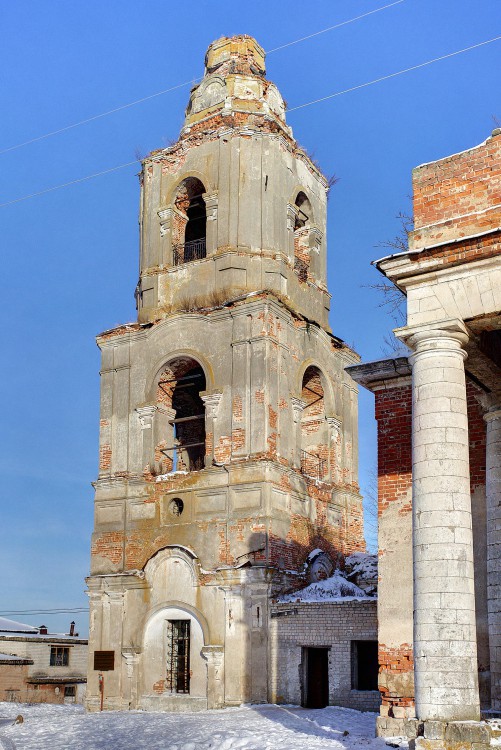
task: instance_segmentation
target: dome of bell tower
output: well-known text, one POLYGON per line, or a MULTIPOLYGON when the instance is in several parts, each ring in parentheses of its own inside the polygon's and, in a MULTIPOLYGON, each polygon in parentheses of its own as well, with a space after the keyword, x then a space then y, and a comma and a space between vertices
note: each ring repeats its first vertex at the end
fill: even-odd
POLYGON ((211 44, 207 51, 205 59, 205 74, 213 73, 217 70, 220 74, 231 73, 264 76, 266 72, 265 65, 265 53, 263 49, 254 38, 247 35, 239 35, 231 37, 222 37, 211 44))
POLYGON ((217 113, 228 114, 239 111, 244 117, 254 114, 271 117, 276 120, 280 127, 285 128, 285 103, 276 86, 266 79, 265 52, 255 39, 245 34, 231 37, 222 37, 211 44, 206 52, 204 78, 192 89, 186 113, 185 129, 205 118, 217 113))

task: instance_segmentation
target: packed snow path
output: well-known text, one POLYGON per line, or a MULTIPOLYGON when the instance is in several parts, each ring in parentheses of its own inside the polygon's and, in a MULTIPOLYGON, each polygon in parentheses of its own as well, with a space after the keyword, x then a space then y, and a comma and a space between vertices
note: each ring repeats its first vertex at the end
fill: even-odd
POLYGON ((81 707, 0 703, 0 717, 15 717, 20 713, 24 716, 24 724, 0 729, 0 741, 5 747, 20 750, 318 750, 328 748, 332 750, 387 750, 384 740, 374 738, 375 715, 337 707, 313 710, 292 706, 261 705, 214 711, 175 714, 136 712, 110 712, 86 714, 81 707))

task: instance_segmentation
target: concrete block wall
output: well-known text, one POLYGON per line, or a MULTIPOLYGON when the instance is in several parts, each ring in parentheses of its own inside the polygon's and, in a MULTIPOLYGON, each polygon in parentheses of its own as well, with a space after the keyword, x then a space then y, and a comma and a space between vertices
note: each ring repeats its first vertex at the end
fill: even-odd
POLYGON ((379 691, 352 690, 352 641, 366 640, 377 641, 377 604, 375 600, 367 599, 358 601, 284 604, 272 605, 269 629, 270 670, 270 701, 276 703, 288 703, 301 704, 302 699, 301 680, 302 647, 329 647, 329 703, 366 711, 377 711, 380 703, 379 691))

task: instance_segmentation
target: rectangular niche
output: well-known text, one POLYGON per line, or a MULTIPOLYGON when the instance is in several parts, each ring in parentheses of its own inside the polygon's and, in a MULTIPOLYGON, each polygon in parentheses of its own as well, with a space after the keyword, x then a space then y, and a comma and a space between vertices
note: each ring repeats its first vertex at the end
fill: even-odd
POLYGON ((99 526, 109 524, 123 524, 123 516, 124 506, 123 501, 119 503, 108 503, 100 505, 96 505, 95 512, 96 526, 99 526))
POLYGON ((260 488, 249 487, 244 487, 242 488, 235 488, 232 492, 232 506, 234 510, 260 508, 262 495, 260 488))
POLYGON ((226 492, 203 491, 195 493, 195 511, 197 515, 215 514, 219 514, 226 511, 226 500, 227 496, 226 492))
POLYGON ((273 507, 284 511, 288 511, 289 501, 289 497, 288 493, 283 492, 279 490, 273 489, 272 492, 272 501, 273 507))
POLYGON ((129 504, 129 519, 133 521, 136 520, 151 519, 155 518, 156 508, 156 504, 153 502, 136 501, 129 504))

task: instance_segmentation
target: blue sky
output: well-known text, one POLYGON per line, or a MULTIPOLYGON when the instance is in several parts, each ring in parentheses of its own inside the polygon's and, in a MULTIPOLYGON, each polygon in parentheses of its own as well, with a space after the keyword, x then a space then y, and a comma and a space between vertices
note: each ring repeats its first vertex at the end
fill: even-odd
MULTIPOLYGON (((0 208, 3 267, 3 298, 0 463, 2 494, 0 537, 0 612, 86 606, 83 577, 88 573, 93 504, 92 480, 96 478, 99 393, 99 357, 94 338, 98 332, 135 318, 133 293, 138 270, 138 169, 136 164, 92 180, 0 208)), ((198 0, 186 5, 166 1, 98 0, 19 1, 1 5, 0 151, 202 75, 207 44, 223 35, 250 33, 268 50, 385 5, 385 0, 314 0, 309 3, 278 0, 239 2, 198 0)), ((392 323, 376 292, 366 286, 379 278, 369 261, 386 253, 376 244, 398 233, 397 212, 410 210, 412 167, 479 144, 501 120, 500 84, 501 40, 412 72, 290 113, 287 119, 299 141, 329 174, 339 176, 329 203, 329 287, 333 296, 331 322, 334 332, 354 346, 365 360, 379 358, 392 323)), ((497 0, 406 0, 388 9, 268 55, 268 77, 277 84, 290 108, 501 35, 501 3, 497 0)), ((0 199, 3 203, 129 162, 177 138, 189 92, 188 86, 103 118, 0 155, 0 199)), ((365 488, 375 467, 375 429, 371 394, 361 393, 361 485, 365 488)), ((17 615, 14 619, 64 629, 73 616, 17 615)), ((81 634, 87 630, 86 615, 75 616, 81 634)))

